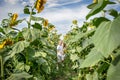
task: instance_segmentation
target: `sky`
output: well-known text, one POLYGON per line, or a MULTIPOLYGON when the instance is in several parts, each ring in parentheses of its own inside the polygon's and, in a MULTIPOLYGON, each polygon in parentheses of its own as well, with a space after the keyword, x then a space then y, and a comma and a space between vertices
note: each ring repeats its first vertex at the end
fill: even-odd
MULTIPOLYGON (((67 33, 71 28, 70 26, 72 25, 72 20, 78 20, 78 25, 81 26, 82 26, 83 22, 86 21, 85 17, 89 12, 90 11, 87 7, 87 5, 91 4, 92 2, 92 0, 47 0, 47 2, 45 6, 45 8, 41 13, 36 15, 37 16, 42 17, 49 20, 49 22, 55 25, 57 30, 58 30, 58 33, 63 34, 67 33)), ((24 15, 23 12, 24 6, 28 4, 30 5, 34 5, 33 4, 35 0, 0 0, 0 21, 5 18, 8 18, 8 13, 18 13, 19 17, 19 19, 26 18, 24 17, 28 18, 29 17, 28 15, 24 15)), ((109 9, 114 8, 118 10, 120 10, 120 4, 115 4, 118 6, 108 6, 107 8, 109 9)), ((19 25, 19 28, 22 29, 22 28, 27 26, 26 23, 21 23, 23 24, 19 25)), ((99 16, 100 14, 96 15, 94 16, 99 16)), ((113 1, 117 1, 115 0, 110 0, 113 1)))

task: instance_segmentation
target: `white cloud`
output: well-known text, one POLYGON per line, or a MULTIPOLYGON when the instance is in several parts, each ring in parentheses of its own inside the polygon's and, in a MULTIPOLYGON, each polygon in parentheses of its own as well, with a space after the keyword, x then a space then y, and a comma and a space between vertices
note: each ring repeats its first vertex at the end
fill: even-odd
POLYGON ((89 11, 86 7, 87 6, 83 5, 82 6, 72 9, 66 8, 60 9, 56 8, 58 9, 53 9, 49 10, 49 9, 45 11, 42 13, 41 14, 42 16, 47 18, 50 19, 51 22, 55 22, 64 21, 76 19, 85 19, 85 17, 89 11))
POLYGON ((67 5, 79 2, 83 1, 81 0, 48 0, 47 3, 48 5, 47 6, 48 8, 61 6, 67 5))
POLYGON ((44 12, 40 14, 40 16, 46 18, 52 23, 56 25, 57 25, 57 30, 59 30, 59 33, 67 33, 65 31, 71 30, 70 29, 70 27, 72 23, 72 20, 77 19, 79 24, 79 26, 81 26, 83 22, 84 20, 85 22, 85 17, 88 13, 89 11, 90 10, 86 8, 86 5, 82 5, 73 9, 71 8, 72 9, 68 8, 62 8, 64 9, 60 8, 62 9, 55 8, 51 9, 45 9, 45 11, 44 12))
POLYGON ((5 18, 9 17, 6 15, 9 13, 15 13, 22 14, 23 12, 23 7, 20 7, 22 6, 15 4, 17 5, 5 4, 1 7, 0 8, 1 11, 0 12, 1 17, 0 15, 0 20, 4 18, 5 18))
MULTIPOLYGON (((54 24, 55 25, 57 30, 58 30, 58 33, 63 33, 65 34, 69 29, 70 31, 70 27, 72 23, 73 18, 74 19, 78 20, 79 26, 81 26, 83 21, 85 21, 85 17, 89 11, 86 7, 86 5, 82 5, 78 7, 70 8, 54 8, 58 6, 69 5, 67 4, 71 5, 70 4, 79 2, 82 0, 48 0, 47 5, 45 6, 49 6, 40 14, 37 15, 48 19, 50 23, 54 24), (51 6, 53 8, 48 8, 51 6)), ((7 4, 4 4, 1 8, 0 6, 0 10, 1 10, 4 12, 0 12, 1 16, 0 15, 0 19, 6 18, 7 17, 7 13, 10 12, 14 13, 15 12, 19 14, 22 14, 24 6, 21 6, 21 5, 22 4, 27 5, 25 4, 32 3, 33 3, 34 0, 30 0, 27 2, 26 2, 23 0, 19 0, 21 2, 22 3, 20 4, 20 3, 17 2, 18 0, 8 0, 10 3, 11 1, 11 4, 5 3, 7 4), (13 4, 12 1, 14 2, 13 4), (15 3, 14 1, 15 1, 16 1, 15 3)))
POLYGON ((19 0, 5 0, 5 2, 12 4, 16 4, 19 0))
POLYGON ((26 6, 24 5, 27 5, 27 2, 24 2, 23 0, 22 5, 26 6))
POLYGON ((35 2, 35 0, 29 0, 29 1, 31 4, 35 2))

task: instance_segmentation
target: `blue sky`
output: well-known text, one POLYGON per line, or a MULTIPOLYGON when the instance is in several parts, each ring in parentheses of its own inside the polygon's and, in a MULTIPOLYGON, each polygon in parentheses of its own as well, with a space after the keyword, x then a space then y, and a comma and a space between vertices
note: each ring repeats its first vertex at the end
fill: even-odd
MULTIPOLYGON (((89 4, 92 3, 92 0, 47 0, 47 4, 45 5, 45 9, 39 14, 35 15, 37 16, 45 18, 49 20, 49 22, 55 25, 57 30, 58 30, 58 33, 60 33, 64 34, 68 32, 71 28, 70 26, 72 25, 72 20, 76 19, 77 21, 78 19, 78 25, 81 26, 85 20, 85 16, 87 15, 90 10, 85 7, 89 4)), ((36 0, 0 0, 0 22, 3 18, 7 18, 7 13, 11 12, 12 13, 18 13, 20 19, 25 17, 28 18, 28 16, 23 15, 23 11, 24 5, 29 4, 34 4, 32 3, 36 0)), ((120 4, 118 5, 117 3, 117 6, 109 6, 106 8, 113 8, 120 9, 120 4)), ((22 23, 20 26, 20 28, 26 27, 25 23, 22 23)), ((99 14, 97 15, 95 16, 97 16, 101 15, 99 14)), ((115 0, 110 0, 113 1, 117 1, 115 0)))

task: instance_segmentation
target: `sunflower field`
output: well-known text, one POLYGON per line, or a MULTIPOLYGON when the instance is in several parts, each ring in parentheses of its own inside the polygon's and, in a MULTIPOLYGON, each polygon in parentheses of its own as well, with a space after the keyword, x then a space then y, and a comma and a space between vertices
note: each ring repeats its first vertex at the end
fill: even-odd
POLYGON ((64 62, 60 64, 57 63, 57 49, 56 49, 58 44, 59 38, 62 34, 58 34, 53 23, 49 23, 49 20, 44 18, 35 16, 37 14, 38 14, 43 11, 45 7, 43 6, 46 4, 47 0, 36 0, 33 6, 29 5, 25 6, 23 12, 30 18, 18 19, 20 14, 14 13, 8 13, 8 18, 2 20, 0 24, 0 80, 120 80, 120 14, 117 10, 113 9, 106 9, 104 8, 108 5, 113 5, 117 3, 113 2, 112 2, 108 0, 93 0, 93 3, 92 3, 86 7, 90 9, 90 11, 86 16, 86 20, 91 19, 89 18, 99 13, 102 13, 102 16, 96 17, 92 19, 89 21, 84 22, 83 26, 78 26, 77 20, 73 20, 71 24, 74 24, 74 28, 69 31, 64 37, 64 41, 67 47, 65 51, 65 55, 66 55, 64 62), (25 27, 21 29, 17 29, 17 26, 23 22, 27 23, 25 27), (106 14, 113 17, 113 19, 106 18, 106 14))

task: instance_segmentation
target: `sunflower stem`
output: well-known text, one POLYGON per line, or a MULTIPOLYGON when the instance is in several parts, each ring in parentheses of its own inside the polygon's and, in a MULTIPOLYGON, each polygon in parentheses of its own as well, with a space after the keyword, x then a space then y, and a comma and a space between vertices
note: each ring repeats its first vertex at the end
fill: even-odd
POLYGON ((28 28, 30 28, 31 24, 31 19, 34 8, 31 8, 29 21, 28 22, 28 28))
POLYGON ((4 69, 3 60, 2 56, 0 56, 1 62, 1 80, 4 80, 4 69))

